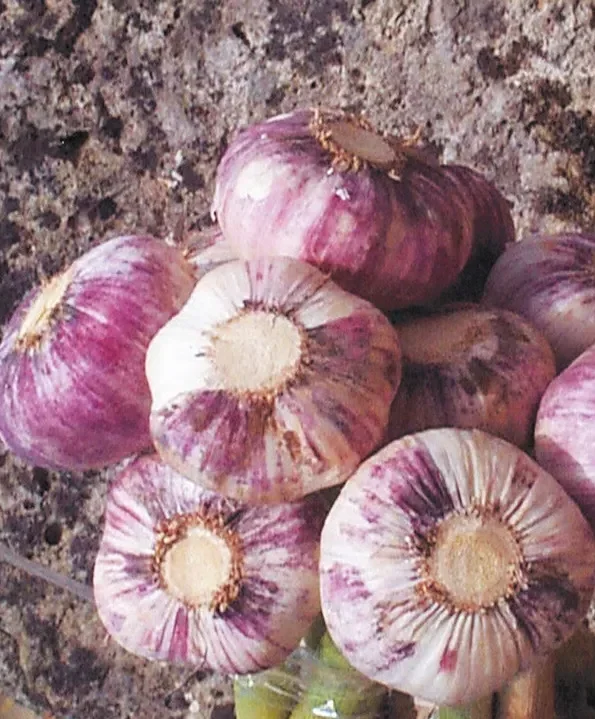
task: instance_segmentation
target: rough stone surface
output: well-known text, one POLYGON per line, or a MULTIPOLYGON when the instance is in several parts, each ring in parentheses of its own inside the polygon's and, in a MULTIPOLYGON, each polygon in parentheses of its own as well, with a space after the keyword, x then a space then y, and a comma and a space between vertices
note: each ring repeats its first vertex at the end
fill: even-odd
MULTIPOLYGON (((0 325, 29 286, 60 269, 99 240, 137 230, 163 237, 181 227, 198 230, 207 223, 215 166, 236 127, 305 104, 331 104, 366 113, 377 126, 398 133, 420 129, 424 140, 434 146, 446 161, 464 162, 486 173, 511 201, 519 237, 531 230, 586 229, 595 225, 595 7, 591 1, 539 0, 289 0, 0 0, 0 325)), ((90 604, 0 563, 0 692, 10 693, 40 711, 74 719, 185 717, 204 719, 231 716, 229 683, 194 672, 144 662, 124 653, 107 638, 90 604)), ((106 474, 62 475, 24 466, 6 453, 0 453, 0 540, 24 555, 88 583, 100 534, 106 474)))

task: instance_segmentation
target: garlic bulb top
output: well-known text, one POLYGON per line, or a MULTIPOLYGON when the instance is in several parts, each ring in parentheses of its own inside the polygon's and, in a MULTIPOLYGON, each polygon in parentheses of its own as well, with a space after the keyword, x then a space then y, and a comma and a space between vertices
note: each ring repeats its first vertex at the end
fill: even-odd
POLYGON ((379 445, 386 427, 389 409, 400 380, 401 362, 398 337, 387 318, 371 304, 340 289, 316 268, 291 258, 264 258, 247 262, 235 261, 221 266, 201 278, 184 308, 158 332, 148 348, 146 368, 153 399, 151 425, 155 445, 163 458, 183 474, 209 488, 245 502, 289 501, 308 493, 344 481, 364 457, 379 445))
POLYGON ((300 110, 253 125, 239 134, 227 149, 218 168, 213 209, 224 236, 242 259, 278 254, 302 259, 329 273, 338 284, 387 310, 426 302, 439 296, 455 279, 470 256, 474 208, 468 194, 436 164, 425 161, 409 143, 380 135, 362 118, 338 111, 300 110))
POLYGON ((115 462, 152 444, 149 429, 150 394, 144 371, 145 351, 154 334, 186 301, 195 283, 193 271, 180 251, 152 237, 126 236, 112 239, 93 248, 45 285, 30 292, 17 308, 7 325, 0 348, 0 437, 11 451, 31 463, 58 469, 85 470, 115 462))
POLYGON ((325 521, 321 543, 321 594, 323 614, 333 639, 355 668, 375 680, 425 700, 448 705, 465 704, 492 692, 567 638, 587 611, 595 581, 595 539, 583 515, 554 478, 516 447, 479 430, 442 429, 424 431, 395 441, 363 463, 345 485, 325 521))

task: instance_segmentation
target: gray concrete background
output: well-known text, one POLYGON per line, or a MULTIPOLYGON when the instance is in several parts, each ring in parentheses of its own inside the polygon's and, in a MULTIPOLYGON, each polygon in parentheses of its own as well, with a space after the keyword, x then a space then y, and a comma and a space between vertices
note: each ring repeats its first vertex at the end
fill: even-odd
MULTIPOLYGON (((417 127, 445 160, 469 164, 492 178, 511 202, 519 237, 531 229, 595 228, 595 6, 593 2, 474 0, 268 0, 167 0, 0 0, 0 325, 29 286, 60 269, 94 243, 121 233, 139 231, 165 236, 184 221, 187 229, 199 229, 206 224, 216 162, 236 127, 302 105, 325 103, 363 112, 382 129, 411 134, 417 127)), ((0 563, 0 690, 58 718, 89 719, 181 717, 228 719, 233 715, 227 682, 138 660, 117 648, 106 636, 91 605, 0 563)), ((27 467, 0 450, 0 540, 26 556, 88 583, 100 531, 106 478, 104 474, 64 475, 27 467)))

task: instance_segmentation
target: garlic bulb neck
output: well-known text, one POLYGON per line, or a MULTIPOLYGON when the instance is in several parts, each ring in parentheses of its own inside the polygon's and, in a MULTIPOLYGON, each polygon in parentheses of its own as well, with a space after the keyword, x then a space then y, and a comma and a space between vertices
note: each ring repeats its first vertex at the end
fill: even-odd
POLYGON ((71 282, 71 272, 67 270, 52 278, 45 286, 35 299, 26 313, 17 336, 17 345, 22 351, 36 348, 50 328, 53 320, 60 311, 63 298, 71 282))
POLYGON ((357 172, 367 164, 375 168, 389 172, 398 167, 402 167, 403 161, 390 139, 384 137, 373 129, 371 125, 364 118, 346 113, 326 113, 316 110, 311 125, 311 132, 322 148, 331 155, 333 165, 339 169, 357 172))

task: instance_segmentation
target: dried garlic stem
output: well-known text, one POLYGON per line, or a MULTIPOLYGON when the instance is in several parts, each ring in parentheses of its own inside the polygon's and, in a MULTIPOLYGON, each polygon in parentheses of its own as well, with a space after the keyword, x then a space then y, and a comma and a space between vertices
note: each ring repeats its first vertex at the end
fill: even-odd
POLYGON ((529 670, 518 675, 498 694, 499 702, 497 719, 556 719, 555 708, 555 664, 554 655, 552 654, 529 670))
POLYGON ((492 719, 493 715, 493 695, 491 694, 481 699, 466 706, 452 707, 441 707, 432 715, 431 719, 492 719))
POLYGON ((493 695, 489 694, 488 696, 473 703, 458 707, 441 707, 432 715, 431 719, 491 719, 494 715, 494 706, 493 695))
POLYGON ((379 134, 371 130, 359 126, 353 122, 339 120, 328 124, 329 136, 345 152, 356 156, 378 168, 385 169, 391 169, 397 160, 396 154, 390 144, 379 134))
POLYGON ((27 559, 9 549, 0 542, 0 560, 26 572, 30 575, 44 580, 86 601, 94 602, 93 592, 91 587, 68 577, 36 562, 27 559))

